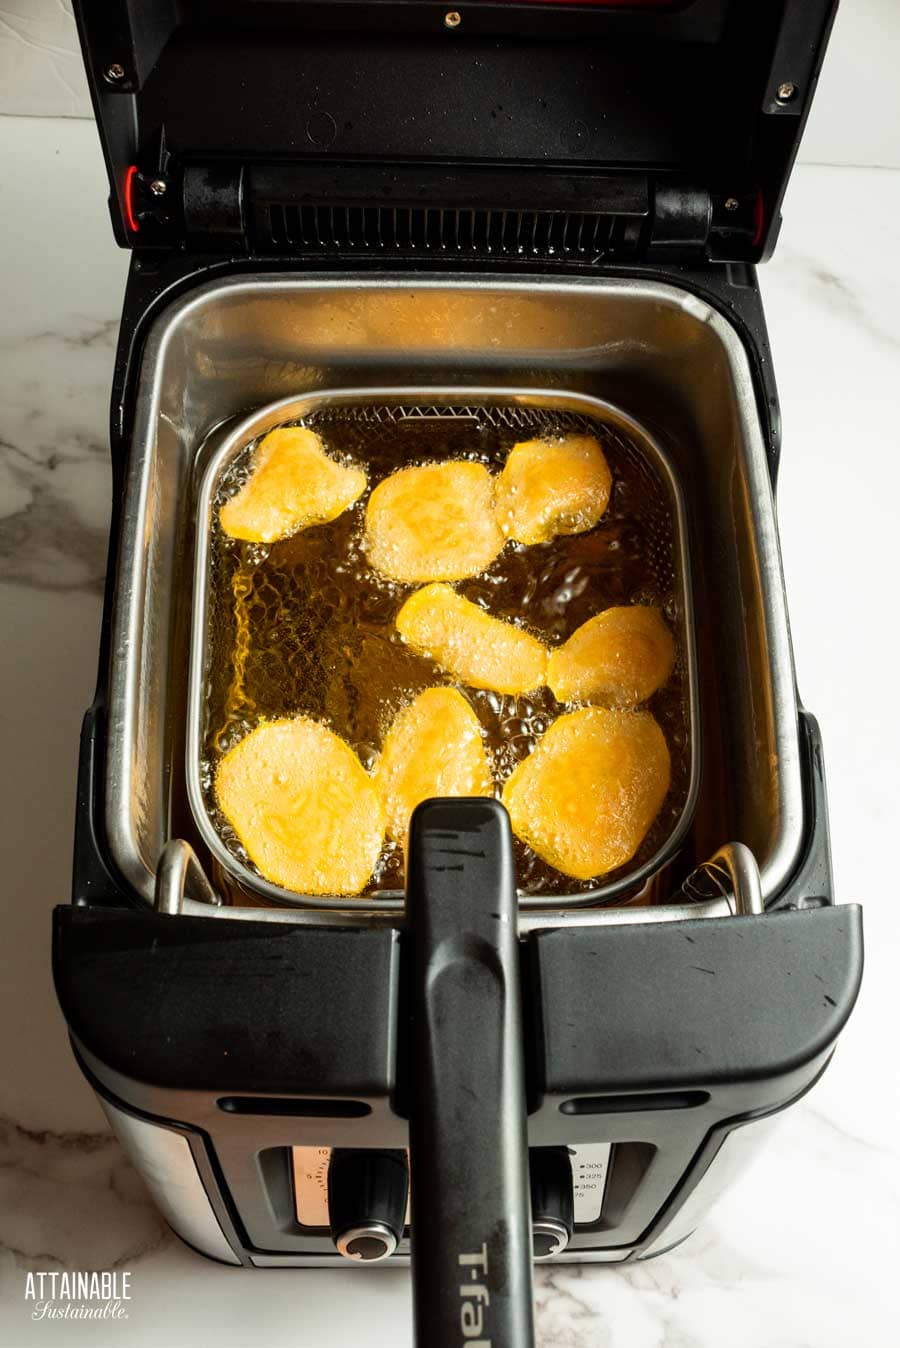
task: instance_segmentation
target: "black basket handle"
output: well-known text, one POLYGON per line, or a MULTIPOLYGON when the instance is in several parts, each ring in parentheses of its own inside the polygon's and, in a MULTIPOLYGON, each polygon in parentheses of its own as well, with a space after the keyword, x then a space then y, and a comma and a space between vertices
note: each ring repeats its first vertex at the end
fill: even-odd
POLYGON ((420 1348, 459 1348, 459 1344, 490 1344, 491 1348, 532 1348, 534 1340, 526 1109, 514 861, 508 816, 500 804, 490 799, 451 799, 423 802, 412 816, 408 861, 408 986, 412 1024, 409 1086, 413 1282, 416 1341, 420 1348))

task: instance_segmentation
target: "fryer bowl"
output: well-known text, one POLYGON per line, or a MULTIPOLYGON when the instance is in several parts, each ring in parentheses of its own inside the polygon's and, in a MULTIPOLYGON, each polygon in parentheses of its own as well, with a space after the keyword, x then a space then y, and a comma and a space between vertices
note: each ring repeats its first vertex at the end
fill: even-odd
POLYGON ((276 399, 339 386, 358 388, 476 386, 581 394, 624 407, 661 445, 684 494, 697 629, 696 668, 701 737, 696 807, 683 852, 685 873, 729 840, 745 843, 758 859, 764 900, 771 901, 792 875, 804 832, 795 688, 771 483, 747 357, 736 331, 721 314, 685 290, 640 280, 597 279, 358 276, 303 277, 280 273, 210 283, 174 303, 157 317, 144 348, 129 459, 114 610, 105 791, 106 828, 111 854, 123 877, 151 904, 160 853, 173 836, 197 841, 183 774, 192 565, 195 472, 233 419, 276 399))

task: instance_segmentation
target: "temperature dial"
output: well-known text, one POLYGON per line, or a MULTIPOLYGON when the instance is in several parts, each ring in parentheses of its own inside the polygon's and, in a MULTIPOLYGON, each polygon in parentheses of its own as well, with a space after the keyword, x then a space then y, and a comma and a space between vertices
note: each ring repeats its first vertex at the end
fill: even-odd
POLYGON ((532 1148, 529 1153, 529 1169, 532 1215, 533 1255, 536 1260, 546 1259, 564 1252, 571 1238, 574 1224, 573 1183, 572 1169, 567 1148, 532 1148))
POLYGON ((334 1149, 331 1154, 328 1176, 328 1203, 332 1238, 339 1252, 347 1259, 372 1262, 386 1258, 395 1251, 403 1233, 409 1183, 406 1153, 401 1150, 376 1150, 334 1149))

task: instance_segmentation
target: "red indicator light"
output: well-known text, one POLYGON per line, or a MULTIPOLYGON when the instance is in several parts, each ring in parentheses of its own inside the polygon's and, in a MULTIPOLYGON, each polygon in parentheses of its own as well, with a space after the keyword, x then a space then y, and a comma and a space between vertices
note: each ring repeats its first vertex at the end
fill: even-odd
POLYGON ((133 187, 138 168, 134 165, 130 165, 126 172, 124 187, 124 210, 127 226, 131 232, 138 232, 139 226, 133 210, 133 187))

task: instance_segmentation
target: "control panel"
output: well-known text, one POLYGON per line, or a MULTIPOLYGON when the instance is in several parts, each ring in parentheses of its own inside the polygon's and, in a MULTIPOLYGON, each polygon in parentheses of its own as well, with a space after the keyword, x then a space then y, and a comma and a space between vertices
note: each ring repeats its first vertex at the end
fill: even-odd
MULTIPOLYGON (((330 1230, 338 1250, 348 1258, 376 1261, 390 1256, 410 1225, 407 1155, 402 1151, 296 1146, 291 1149, 296 1219, 302 1227, 330 1230)), ((529 1161, 534 1253, 536 1259, 550 1258, 563 1252, 577 1227, 594 1225, 601 1217, 611 1151, 610 1143, 530 1149, 529 1161)))

